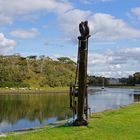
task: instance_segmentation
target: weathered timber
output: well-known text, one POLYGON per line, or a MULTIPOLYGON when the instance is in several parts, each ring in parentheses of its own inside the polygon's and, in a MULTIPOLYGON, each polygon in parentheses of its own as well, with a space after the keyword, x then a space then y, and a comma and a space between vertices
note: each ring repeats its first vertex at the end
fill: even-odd
MULTIPOLYGON (((88 22, 86 20, 85 22, 81 22, 79 25, 79 30, 81 34, 82 35, 78 37, 79 42, 78 57, 78 71, 77 69, 78 77, 78 97, 77 95, 78 99, 76 101, 75 98, 75 89, 74 87, 73 91, 71 87, 71 92, 74 97, 74 99, 77 105, 71 103, 71 109, 77 109, 76 115, 77 117, 75 121, 74 119, 73 125, 78 126, 83 126, 88 125, 88 102, 87 85, 87 71, 88 53, 88 38, 90 37, 89 32, 88 22)), ((75 87, 75 86, 76 85, 72 86, 75 87)), ((72 97, 71 98, 72 100, 72 97)))

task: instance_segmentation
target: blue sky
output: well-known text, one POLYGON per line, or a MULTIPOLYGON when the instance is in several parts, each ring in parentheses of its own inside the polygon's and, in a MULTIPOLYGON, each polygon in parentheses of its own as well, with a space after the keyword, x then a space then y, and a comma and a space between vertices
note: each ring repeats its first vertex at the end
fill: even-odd
POLYGON ((89 40, 89 45, 88 74, 93 75, 97 75, 109 77, 125 77, 136 72, 140 71, 140 65, 139 67, 140 57, 140 0, 41 0, 37 1, 31 0, 26 0, 22 1, 18 0, 8 0, 0 0, 0 54, 4 55, 8 55, 12 54, 19 53, 23 56, 34 55, 45 55, 50 57, 55 58, 63 56, 67 56, 76 61, 77 49, 77 36, 79 35, 78 28, 78 24, 83 20, 88 20, 91 31, 91 37, 89 40))

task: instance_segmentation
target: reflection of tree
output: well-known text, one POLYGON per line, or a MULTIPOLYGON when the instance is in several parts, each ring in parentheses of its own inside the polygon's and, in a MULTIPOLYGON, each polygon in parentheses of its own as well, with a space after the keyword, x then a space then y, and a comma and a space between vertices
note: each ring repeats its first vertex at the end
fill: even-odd
POLYGON ((68 116, 70 115, 68 107, 69 104, 67 95, 61 94, 46 94, 44 95, 0 95, 0 122, 4 121, 4 120, 10 123, 14 123, 20 119, 26 118, 27 119, 31 121, 33 121, 36 119, 40 120, 40 122, 45 119, 53 117, 58 116, 58 119, 64 119, 66 114, 68 116))
POLYGON ((140 101, 140 95, 138 94, 134 94, 134 102, 136 102, 140 101))

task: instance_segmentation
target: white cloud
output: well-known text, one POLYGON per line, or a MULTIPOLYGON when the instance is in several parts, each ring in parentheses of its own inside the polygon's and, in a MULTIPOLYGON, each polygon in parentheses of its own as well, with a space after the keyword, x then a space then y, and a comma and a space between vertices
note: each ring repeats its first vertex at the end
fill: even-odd
POLYGON ((140 7, 135 7, 137 8, 132 8, 131 11, 131 16, 137 20, 140 21, 140 7))
POLYGON ((38 31, 37 29, 33 28, 31 29, 26 30, 24 29, 18 29, 14 31, 10 32, 10 34, 14 36, 20 38, 24 38, 22 39, 27 38, 32 38, 37 36, 39 32, 38 31))
POLYGON ((117 65, 112 65, 111 68, 114 69, 120 69, 121 68, 121 64, 115 64, 117 65))
POLYGON ((91 14, 93 14, 89 11, 83 11, 78 9, 75 9, 71 10, 65 13, 60 15, 59 18, 59 23, 63 33, 67 36, 66 37, 70 38, 71 40, 75 42, 76 39, 79 34, 78 32, 79 32, 78 30, 79 22, 85 20, 87 20, 90 15, 91 14))
MULTIPOLYGON (((38 1, 30 0, 25 0, 22 2, 18 0, 7 0, 0 0, 0 20, 1 24, 4 23, 11 23, 15 19, 22 19, 23 16, 25 18, 23 19, 36 19, 36 17, 32 18, 33 14, 33 13, 41 11, 52 12, 56 14, 57 14, 59 21, 60 26, 62 30, 66 36, 67 37, 71 38, 71 40, 75 41, 75 38, 79 35, 78 30, 78 25, 80 21, 84 20, 88 20, 90 25, 91 30, 92 38, 97 41, 112 41, 122 39, 131 39, 140 38, 140 30, 134 28, 130 26, 125 22, 121 19, 118 19, 113 16, 109 14, 99 13, 94 13, 90 11, 86 11, 78 9, 74 9, 74 8, 71 3, 70 4, 68 0, 42 0, 38 1), (9 5, 10 2, 10 7, 9 5)), ((131 12, 136 15, 139 16, 139 7, 132 9, 131 12)), ((99 1, 103 2, 107 1, 111 1, 109 0, 96 0, 99 1)), ((85 2, 91 1, 89 0, 82 0, 85 2)))
POLYGON ((114 41, 122 39, 140 39, 140 30, 130 27, 128 24, 121 19, 118 19, 113 16, 109 14, 97 13, 93 13, 90 11, 84 11, 77 9, 73 9, 63 14, 59 17, 60 25, 63 30, 63 31, 67 37, 71 37, 71 39, 75 38, 79 35, 78 30, 78 25, 80 21, 84 20, 88 20, 92 36, 93 39, 97 41, 114 41))
POLYGON ((131 48, 127 47, 124 47, 116 50, 112 50, 98 53, 90 53, 89 56, 89 67, 90 74, 94 74, 102 76, 111 77, 121 77, 125 76, 125 77, 134 73, 138 71, 139 71, 140 55, 140 47, 131 48))
POLYGON ((12 3, 11 0, 0 0, 0 21, 3 23, 11 23, 14 18, 19 17, 17 18, 22 18, 21 14, 22 15, 30 14, 31 12, 42 11, 42 10, 50 12, 59 13, 63 13, 72 8, 73 8, 70 3, 60 0, 41 0, 37 1, 31 0, 25 0, 21 2, 22 1, 16 0, 12 0, 12 3))
POLYGON ((107 63, 109 58, 109 56, 108 55, 104 55, 97 53, 92 53, 94 54, 89 54, 89 65, 102 65, 107 63))
POLYGON ((0 25, 3 25, 8 23, 11 24, 12 22, 12 20, 10 16, 7 16, 3 14, 0 14, 0 25))
POLYGON ((16 44, 16 42, 14 40, 8 39, 5 37, 3 33, 0 33, 0 54, 4 54, 2 55, 9 53, 13 50, 13 48, 16 44))
POLYGON ((90 53, 89 56, 89 64, 92 65, 99 65, 103 64, 107 65, 108 64, 115 65, 119 68, 121 68, 117 66, 120 65, 124 65, 128 63, 129 62, 131 61, 129 60, 133 60, 133 63, 135 60, 138 64, 140 61, 140 47, 131 48, 127 47, 123 47, 121 50, 121 48, 117 49, 108 51, 108 50, 103 53, 90 53))
POLYGON ((136 71, 125 71, 121 70, 123 71, 117 71, 113 72, 111 71, 107 71, 103 72, 105 71, 99 72, 94 72, 94 75, 99 76, 109 77, 113 78, 111 77, 115 78, 128 77, 129 75, 133 75, 136 71))
POLYGON ((89 4, 93 2, 109 2, 113 0, 78 0, 81 2, 85 4, 89 4))
POLYGON ((43 28, 48 29, 49 26, 50 25, 46 24, 42 26, 43 28))
POLYGON ((135 29, 131 27, 126 23, 123 20, 115 18, 114 16, 107 14, 99 13, 94 14, 91 18, 90 16, 89 22, 92 30, 91 32, 96 34, 93 36, 95 40, 106 41, 112 41, 122 39, 127 39, 140 38, 140 30, 136 29, 135 29))
POLYGON ((129 54, 133 56, 134 55, 140 55, 140 48, 138 47, 134 48, 125 48, 124 51, 125 54, 129 54))
POLYGON ((114 0, 97 0, 103 2, 109 2, 114 0))

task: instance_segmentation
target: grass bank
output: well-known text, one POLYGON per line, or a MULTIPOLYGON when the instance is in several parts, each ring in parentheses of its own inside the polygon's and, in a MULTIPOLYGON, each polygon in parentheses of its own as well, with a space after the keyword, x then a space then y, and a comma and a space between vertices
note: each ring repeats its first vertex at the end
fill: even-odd
POLYGON ((107 111, 105 112, 95 114, 91 116, 90 122, 88 127, 72 127, 62 126, 55 128, 45 128, 37 130, 33 132, 27 132, 23 134, 13 134, 5 138, 0 138, 0 140, 136 140, 140 139, 140 103, 137 103, 130 106, 124 107, 120 109, 107 111))
POLYGON ((61 93, 68 92, 69 91, 69 87, 57 87, 53 88, 51 87, 48 87, 44 88, 0 88, 0 94, 25 94, 40 93, 38 94, 45 93, 61 93))

